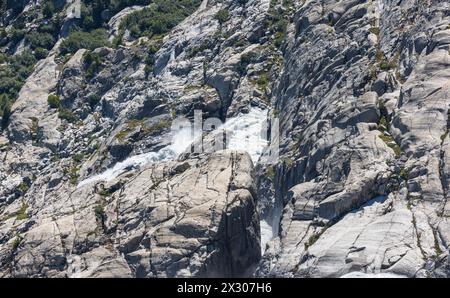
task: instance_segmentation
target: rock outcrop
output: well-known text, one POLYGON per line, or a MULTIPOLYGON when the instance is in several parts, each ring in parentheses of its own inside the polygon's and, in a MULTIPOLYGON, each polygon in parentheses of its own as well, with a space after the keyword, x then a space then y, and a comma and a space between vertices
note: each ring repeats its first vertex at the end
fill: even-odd
MULTIPOLYGON (((74 25, 83 26, 76 18, 62 24, 52 48, 35 66, 12 105, 10 115, 1 116, 6 124, 0 135, 0 277, 346 277, 359 276, 450 277, 449 253, 450 231, 448 190, 450 181, 449 143, 450 29, 450 1, 332 0, 208 0, 198 1, 193 13, 185 14, 166 33, 139 32, 140 27, 126 27, 128 17, 151 8, 147 2, 100 13, 108 44, 90 49, 81 48, 63 56, 60 47, 74 25), (260 156, 272 148, 254 138, 260 134, 256 128, 268 115, 279 120, 279 134, 272 133, 271 138, 279 141, 279 158, 266 164, 260 156), (196 146, 215 147, 221 121, 232 118, 227 130, 242 129, 227 139, 228 149, 212 152, 193 152, 196 146), (201 110, 205 126, 204 139, 192 139, 191 131, 173 127, 180 115, 189 121, 198 120, 195 110, 201 110), (49 103, 49 94, 57 95, 58 105, 49 103)), ((27 2, 20 7, 9 7, 0 20, 8 37, 0 46, 6 57, 18 55, 22 50, 36 52, 26 37, 15 43, 9 28, 26 15, 25 33, 48 21, 42 14, 31 18, 29 11, 42 11, 41 3, 27 2)), ((61 19, 67 17, 63 8, 56 12, 61 19)))
MULTIPOLYGON (((2 258, 1 269, 4 276, 20 277, 165 277, 242 276, 260 260, 259 222, 252 164, 248 154, 235 151, 223 151, 194 160, 160 163, 122 175, 106 183, 91 183, 70 191, 67 185, 62 184, 43 193, 38 192, 9 206, 3 214, 1 234, 2 239, 9 238, 2 246, 2 258)), ((35 182, 45 184, 42 178, 35 182)))

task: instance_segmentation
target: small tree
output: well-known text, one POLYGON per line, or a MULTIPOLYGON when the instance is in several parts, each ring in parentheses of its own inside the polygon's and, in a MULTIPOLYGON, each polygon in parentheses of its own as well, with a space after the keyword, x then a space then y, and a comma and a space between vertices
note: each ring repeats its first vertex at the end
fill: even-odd
POLYGON ((48 97, 48 104, 50 107, 51 108, 56 109, 60 108, 60 100, 59 96, 54 94, 50 94, 48 97))
POLYGON ((43 9, 43 14, 45 18, 51 18, 55 12, 55 8, 53 2, 53 0, 48 0, 45 5, 43 9))
POLYGON ((215 17, 219 22, 221 24, 225 23, 229 18, 229 11, 225 9, 221 9, 216 13, 215 17))
POLYGON ((10 104, 8 104, 3 108, 2 115, 1 128, 4 129, 7 127, 9 120, 9 119, 11 115, 11 108, 10 104))

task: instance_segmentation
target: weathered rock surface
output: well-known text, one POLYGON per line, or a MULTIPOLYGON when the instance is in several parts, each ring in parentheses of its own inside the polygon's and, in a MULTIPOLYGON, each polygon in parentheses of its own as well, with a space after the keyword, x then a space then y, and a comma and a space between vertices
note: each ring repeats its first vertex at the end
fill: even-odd
MULTIPOLYGON (((159 47, 153 48, 155 40, 144 37, 133 39, 129 32, 119 32, 122 19, 143 6, 129 6, 106 21, 110 41, 124 33, 123 45, 102 47, 91 51, 100 58, 98 71, 88 74, 84 48, 66 60, 58 56, 60 42, 36 65, 13 106, 7 128, 0 133, 0 277, 228 277, 233 276, 320 277, 385 276, 410 277, 450 277, 449 253, 450 233, 450 204, 448 197, 450 179, 449 102, 450 70, 450 1, 414 0, 397 1, 323 0, 268 1, 204 0, 196 11, 161 38, 159 47), (193 121, 195 110, 202 110, 204 119, 211 117, 240 119, 256 108, 280 119, 279 160, 269 165, 251 159, 248 153, 230 150, 203 154, 190 153, 182 131, 170 132, 177 115, 193 121), (55 93, 75 121, 62 120, 57 110, 46 103, 49 93, 55 93)), ((5 25, 15 22, 11 10, 0 19, 5 25)), ((28 45, 22 41, 12 52, 22 52, 28 45)), ((25 10, 42 9, 33 2, 28 2, 25 10)), ((67 36, 68 22, 62 26, 60 36, 67 36)), ((204 145, 214 138, 209 133, 204 145)), ((34 26, 39 18, 26 25, 34 26)))
POLYGON ((305 1, 296 12, 294 22, 290 28, 285 56, 287 62, 273 97, 281 116, 283 163, 276 166, 275 189, 278 199, 285 206, 281 217, 280 232, 270 245, 259 270, 261 275, 282 276, 337 277, 353 272, 374 274, 391 273, 407 277, 446 276, 441 260, 448 260, 448 240, 441 231, 448 229, 449 221, 445 214, 447 206, 446 157, 449 72, 449 49, 447 41, 449 2, 389 1, 305 1))
POLYGON ((19 277, 132 277, 164 277, 241 276, 257 264, 260 258, 259 225, 252 162, 248 154, 235 151, 223 151, 195 160, 162 163, 129 173, 107 183, 85 185, 69 193, 67 185, 58 186, 60 193, 55 190, 27 196, 17 206, 11 205, 4 214, 1 232, 2 239, 10 239, 2 244, 4 255, 0 268, 4 276, 19 277), (20 212, 28 216, 18 216, 17 209, 22 208, 20 212))

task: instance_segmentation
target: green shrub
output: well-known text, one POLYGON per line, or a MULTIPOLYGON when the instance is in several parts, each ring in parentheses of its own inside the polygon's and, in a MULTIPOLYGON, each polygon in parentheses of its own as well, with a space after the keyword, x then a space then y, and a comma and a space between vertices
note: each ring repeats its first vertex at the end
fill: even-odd
POLYGON ((80 25, 83 30, 88 31, 102 26, 111 17, 121 10, 127 7, 134 5, 147 5, 151 3, 151 0, 91 0, 89 1, 83 1, 81 8, 81 16, 80 25), (103 12, 109 12, 108 16, 103 12))
POLYGON ((51 18, 55 12, 55 7, 53 3, 53 0, 50 0, 46 2, 43 9, 43 13, 44 17, 49 18, 51 18))
POLYGON ((70 109, 64 108, 60 108, 59 110, 58 117, 63 120, 65 120, 71 123, 74 123, 78 121, 78 117, 74 115, 70 109))
POLYGON ((24 38, 25 34, 25 30, 22 29, 12 28, 10 32, 10 36, 9 40, 14 44, 16 44, 22 40, 24 38))
POLYGON ((7 60, 7 56, 1 53, 0 54, 0 64, 2 64, 6 62, 7 60))
POLYGON ((279 31, 281 32, 277 32, 275 35, 274 41, 274 45, 278 48, 281 46, 285 38, 285 32, 283 31, 279 31))
POLYGON ((97 48, 109 45, 106 31, 103 29, 97 29, 90 32, 75 31, 71 32, 69 36, 61 43, 60 49, 62 55, 69 53, 74 53, 80 49, 93 50, 97 48))
POLYGON ((265 89, 268 87, 269 83, 269 77, 267 73, 262 73, 259 77, 256 82, 259 88, 264 90, 265 89))
POLYGON ((248 53, 242 54, 241 57, 239 65, 237 66, 239 73, 243 74, 246 72, 248 65, 255 61, 256 55, 257 57, 256 53, 250 52, 248 53))
POLYGON ((106 212, 104 211, 104 207, 101 205, 96 205, 94 208, 94 212, 96 217, 102 222, 104 222, 105 221, 107 216, 106 217, 106 212))
POLYGON ((266 174, 267 178, 268 178, 273 181, 276 175, 276 172, 274 166, 271 165, 267 167, 266 174))
POLYGON ((12 105, 8 104, 4 106, 1 112, 2 115, 1 128, 4 129, 7 127, 9 120, 9 119, 11 115, 11 106, 12 105))
POLYGON ((385 71, 390 69, 389 64, 387 61, 388 60, 384 60, 382 61, 381 61, 380 65, 380 69, 385 71))
POLYGON ((59 109, 60 107, 60 100, 59 96, 54 94, 50 94, 48 97, 47 101, 49 106, 54 109, 59 109))
POLYGON ((101 98, 100 96, 96 94, 93 94, 88 97, 89 106, 90 104, 91 108, 93 108, 100 102, 101 98))
POLYGON ((229 18, 229 11, 226 9, 221 9, 216 13, 215 17, 219 22, 221 24, 225 23, 229 18))
POLYGON ((26 211, 28 208, 28 204, 24 203, 23 203, 21 208, 20 209, 16 214, 16 219, 19 220, 23 220, 28 218, 28 213, 27 215, 26 211))
POLYGON ((0 103, 0 116, 7 110, 8 110, 17 97, 20 90, 29 74, 32 72, 36 59, 32 53, 28 50, 21 53, 8 58, 9 57, 4 57, 5 60, 3 65, 0 65, 0 94, 3 94, 4 96, 0 103), (6 99, 8 97, 9 107, 5 106, 6 99))
POLYGON ((409 178, 409 173, 407 169, 403 168, 400 171, 400 176, 403 180, 407 181, 409 178))
POLYGON ((78 181, 79 175, 78 170, 79 172, 79 167, 73 165, 69 168, 68 172, 66 169, 66 174, 68 175, 70 183, 73 185, 76 185, 78 181))
POLYGON ((378 36, 379 36, 380 32, 380 28, 378 27, 373 27, 369 29, 369 33, 370 32, 378 36))
POLYGON ((159 133, 165 129, 170 128, 172 124, 173 123, 169 120, 161 120, 161 121, 155 124, 148 127, 144 127, 141 132, 144 135, 151 135, 157 133, 159 133))
POLYGON ((18 237, 16 237, 13 242, 12 245, 12 247, 13 251, 17 250, 18 246, 19 247, 22 240, 22 238, 18 237))
POLYGON ((54 38, 51 34, 42 32, 30 32, 32 33, 27 33, 25 36, 25 41, 29 44, 31 49, 41 48, 46 49, 48 50, 52 48, 55 42, 54 38))
POLYGON ((203 1, 199 0, 154 0, 152 5, 142 10, 133 13, 129 15, 122 21, 121 26, 122 30, 128 29, 132 37, 137 38, 144 36, 152 37, 156 35, 161 35, 166 33, 195 11, 203 1))
POLYGON ((45 59, 48 55, 49 51, 45 49, 41 48, 38 48, 34 50, 34 54, 35 58, 40 60, 41 59, 45 59))
POLYGON ((96 53, 89 51, 84 54, 84 61, 86 69, 86 75, 89 79, 95 76, 95 74, 99 72, 101 68, 102 64, 102 60, 101 56, 97 53, 96 53))
POLYGON ((11 101, 7 94, 0 94, 0 116, 2 116, 5 108, 11 106, 11 101))
POLYGON ((74 162, 78 164, 82 162, 84 158, 84 153, 77 153, 79 154, 75 154, 72 158, 74 162))

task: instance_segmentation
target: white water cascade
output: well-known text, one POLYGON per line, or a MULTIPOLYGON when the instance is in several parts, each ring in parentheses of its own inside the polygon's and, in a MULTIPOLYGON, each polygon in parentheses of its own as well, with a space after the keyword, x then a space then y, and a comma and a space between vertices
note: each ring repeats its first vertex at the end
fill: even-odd
MULTIPOLYGON (((256 164, 263 151, 264 147, 267 146, 267 141, 261 138, 261 133, 264 124, 267 118, 267 111, 257 108, 252 108, 249 113, 236 116, 227 120, 219 129, 225 129, 232 132, 227 149, 247 151, 255 164, 256 164)), ((116 163, 113 167, 108 169, 102 173, 91 177, 79 182, 78 187, 100 181, 111 181, 121 174, 131 169, 140 168, 150 163, 163 161, 174 160, 190 146, 194 141, 190 127, 185 127, 173 133, 171 145, 165 147, 156 152, 150 152, 132 156, 121 162, 116 163)))
MULTIPOLYGON (((254 164, 257 164, 265 148, 269 143, 262 131, 267 128, 266 123, 268 116, 268 111, 253 106, 247 114, 241 114, 235 117, 229 119, 215 131, 225 130, 230 132, 227 148, 234 150, 239 150, 248 152, 254 164)), ((83 180, 78 184, 78 188, 99 181, 111 181, 123 173, 132 169, 140 168, 151 163, 171 160, 175 160, 181 153, 185 152, 194 141, 192 130, 187 126, 173 133, 171 145, 165 147, 156 152, 150 152, 132 156, 116 164, 102 173, 83 180)), ((265 220, 260 220, 261 238, 261 249, 263 254, 267 244, 274 236, 274 232, 272 226, 265 220)))
POLYGON ((102 173, 86 179, 80 182, 77 187, 80 187, 94 182, 103 181, 111 181, 121 174, 132 169, 142 167, 150 163, 175 159, 180 154, 184 152, 192 142, 192 138, 190 129, 184 128, 173 134, 172 140, 172 144, 156 152, 150 152, 132 156, 121 162, 116 163, 113 167, 108 169, 102 173))

